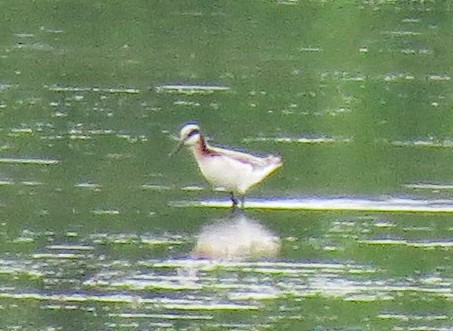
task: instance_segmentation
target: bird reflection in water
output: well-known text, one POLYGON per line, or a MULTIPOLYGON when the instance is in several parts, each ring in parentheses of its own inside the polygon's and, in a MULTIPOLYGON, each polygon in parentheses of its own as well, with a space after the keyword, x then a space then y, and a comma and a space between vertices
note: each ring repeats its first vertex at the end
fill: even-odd
POLYGON ((279 255, 281 244, 280 238, 256 220, 249 218, 243 210, 235 208, 227 218, 219 219, 203 227, 201 232, 198 234, 196 244, 191 254, 193 258, 197 258, 219 260, 235 260, 254 259, 274 257, 279 255))

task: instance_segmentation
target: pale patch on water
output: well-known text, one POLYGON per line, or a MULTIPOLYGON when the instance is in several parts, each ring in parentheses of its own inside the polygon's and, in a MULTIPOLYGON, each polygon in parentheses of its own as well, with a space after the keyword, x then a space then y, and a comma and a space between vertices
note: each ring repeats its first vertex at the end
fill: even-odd
POLYGON ((318 53, 323 51, 323 49, 319 47, 313 47, 307 46, 309 47, 302 47, 298 50, 301 52, 313 52, 318 53))
POLYGON ((79 129, 70 129, 68 132, 69 138, 72 140, 87 140, 92 139, 92 136, 88 134, 83 133, 83 131, 79 129))
POLYGON ((429 248, 449 248, 453 247, 453 241, 427 241, 425 242, 410 242, 409 241, 408 246, 423 248, 431 249, 429 248))
MULTIPOLYGON (((37 267, 32 261, 23 261, 19 262, 15 260, 0 259, 0 275, 9 275, 12 277, 27 276, 33 279, 40 278, 44 276, 44 272, 37 267)), ((7 284, 3 284, 0 288, 0 295, 1 293, 2 287, 7 284)))
POLYGON ((193 107, 199 107, 202 105, 198 102, 196 102, 184 100, 176 100, 178 101, 174 101, 173 104, 178 106, 193 107))
POLYGON ((178 245, 184 243, 180 235, 163 235, 159 236, 147 235, 142 235, 122 233, 98 233, 90 235, 90 239, 93 243, 98 244, 107 244, 111 243, 116 244, 144 244, 149 246, 158 245, 164 246, 165 245, 178 245))
MULTIPOLYGON (((344 137, 340 136, 332 137, 327 136, 317 137, 307 137, 247 137, 242 140, 246 143, 255 142, 266 142, 289 143, 312 144, 321 144, 344 143, 351 143, 355 140, 351 137, 344 137)), ((422 139, 402 141, 402 140, 389 141, 382 139, 376 140, 376 143, 388 143, 395 146, 402 147, 428 147, 439 148, 437 147, 449 148, 453 147, 453 138, 436 139, 432 137, 425 138, 427 139, 422 139)), ((390 76, 385 79, 388 80, 396 79, 395 76, 390 76)), ((347 109, 339 109, 334 112, 339 112, 348 111, 347 109)))
POLYGON ((413 140, 403 141, 393 141, 392 144, 393 145, 401 147, 416 147, 437 148, 452 148, 453 146, 453 139, 449 138, 441 139, 435 139, 430 137, 426 139, 413 140))
POLYGON ((94 183, 90 182, 82 182, 74 185, 74 187, 79 188, 87 189, 98 192, 99 191, 101 190, 102 186, 99 184, 94 183))
POLYGON ((358 240, 357 242, 361 244, 374 245, 384 246, 387 245, 407 245, 408 242, 406 240, 390 239, 372 239, 370 240, 358 240))
POLYGON ((199 186, 191 185, 186 186, 182 187, 182 190, 185 191, 202 191, 203 189, 203 187, 199 186))
POLYGON ((444 190, 453 190, 453 184, 446 184, 428 183, 414 183, 410 184, 405 184, 404 186, 408 188, 414 189, 425 190, 439 191, 444 190))
POLYGON ((386 82, 409 81, 415 80, 415 76, 412 74, 408 73, 404 72, 406 73, 388 73, 382 76, 382 79, 386 82))
POLYGON ((397 31, 383 31, 382 33, 397 37, 403 37, 414 36, 418 36, 422 34, 421 32, 412 31, 404 30, 399 30, 397 31))
POLYGON ((25 186, 39 186, 43 185, 43 183, 39 181, 36 181, 30 180, 28 181, 22 181, 21 183, 25 186))
POLYGON ((1 180, 0 181, 0 186, 4 186, 11 185, 21 184, 25 186, 31 186, 29 187, 38 186, 44 185, 44 183, 36 180, 26 180, 19 182, 15 182, 12 180, 7 179, 3 179, 1 180))
MULTIPOLYGON (((177 320, 211 320, 214 318, 211 316, 195 315, 186 315, 164 314, 140 313, 118 313, 120 314, 113 313, 108 316, 114 317, 118 317, 128 319, 154 319, 177 320)), ((154 323, 153 326, 164 327, 170 327, 174 325, 170 323, 154 323)))
POLYGON ((447 74, 431 74, 427 76, 427 79, 431 81, 450 81, 452 77, 447 74))
POLYGON ((171 187, 166 185, 148 184, 144 184, 140 186, 140 187, 145 190, 158 191, 166 191, 171 189, 171 187))
POLYGON ((352 141, 352 138, 336 137, 300 137, 296 138, 292 137, 250 137, 245 139, 244 137, 243 142, 247 143, 252 142, 265 142, 290 143, 313 144, 338 143, 348 143, 352 141))
POLYGON ((24 158, 0 158, 0 163, 21 164, 45 165, 51 165, 58 164, 60 160, 50 159, 44 159, 24 158))
MULTIPOLYGON (((383 313, 378 316, 378 318, 385 319, 393 319, 407 321, 414 320, 431 321, 444 320, 448 319, 448 315, 428 314, 428 313, 424 315, 415 315, 391 313, 383 313)), ((438 330, 440 329, 435 329, 438 330)))
POLYGON ((55 92, 98 92, 118 94, 124 93, 127 94, 136 94, 140 93, 140 90, 135 88, 115 88, 109 87, 111 88, 105 87, 107 88, 95 87, 89 87, 67 86, 63 86, 53 85, 51 86, 44 86, 49 90, 55 92))
POLYGON ((394 239, 390 239, 384 238, 386 239, 373 239, 357 240, 357 243, 362 244, 368 245, 387 246, 405 246, 415 248, 419 248, 424 250, 443 249, 448 249, 453 247, 453 241, 449 240, 441 240, 443 241, 435 240, 426 240, 420 241, 414 240, 394 239))
POLYGON ((299 0, 278 0, 277 3, 277 4, 282 5, 297 5, 299 2, 299 0))
POLYGON ((32 134, 33 132, 32 128, 28 128, 24 127, 25 128, 11 128, 10 132, 17 135, 24 134, 32 134))
POLYGON ((51 250, 57 250, 76 251, 90 251, 94 250, 94 247, 93 246, 81 245, 50 245, 46 247, 51 250))
POLYGON ((157 93, 174 93, 188 95, 193 95, 195 94, 200 95, 204 95, 211 94, 215 92, 222 92, 229 91, 232 89, 227 86, 220 86, 198 85, 160 85, 155 87, 157 93))
POLYGON ((21 42, 13 46, 14 48, 24 50, 30 50, 49 51, 54 51, 55 49, 51 46, 48 44, 42 43, 40 42, 28 43, 21 42))
POLYGON ((87 256, 83 253, 79 254, 75 253, 63 253, 59 252, 61 253, 37 253, 32 255, 33 259, 41 259, 45 260, 54 259, 73 260, 77 260, 85 258, 87 256))
POLYGON ((116 215, 120 215, 120 211, 116 209, 94 209, 96 210, 91 210, 92 214, 100 216, 108 215, 109 216, 116 215))

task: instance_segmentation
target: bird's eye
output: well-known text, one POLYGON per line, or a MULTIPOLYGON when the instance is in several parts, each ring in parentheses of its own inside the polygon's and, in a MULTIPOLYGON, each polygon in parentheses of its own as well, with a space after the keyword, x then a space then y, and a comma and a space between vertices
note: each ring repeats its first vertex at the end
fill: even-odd
POLYGON ((197 134, 199 134, 200 131, 197 129, 195 129, 191 131, 187 136, 188 138, 193 136, 197 134))

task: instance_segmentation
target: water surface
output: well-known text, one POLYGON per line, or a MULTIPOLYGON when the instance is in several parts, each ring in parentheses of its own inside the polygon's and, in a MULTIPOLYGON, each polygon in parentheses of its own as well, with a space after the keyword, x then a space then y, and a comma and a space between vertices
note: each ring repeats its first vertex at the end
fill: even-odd
POLYGON ((115 4, 92 2, 42 1, 38 3, 7 1, 1 2, 0 72, 0 330, 452 330, 452 313, 453 153, 451 79, 452 7, 443 1, 360 1, 356 2, 290 1, 239 3, 147 2, 131 1, 115 4), (263 153, 279 153, 286 165, 247 195, 245 212, 231 212, 225 192, 214 192, 200 175, 189 153, 182 150, 176 158, 168 159, 182 122, 198 120, 210 142, 263 153))

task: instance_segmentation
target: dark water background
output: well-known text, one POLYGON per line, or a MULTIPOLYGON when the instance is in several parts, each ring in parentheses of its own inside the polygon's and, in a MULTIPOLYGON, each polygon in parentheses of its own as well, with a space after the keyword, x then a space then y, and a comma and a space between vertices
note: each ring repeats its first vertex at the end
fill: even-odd
POLYGON ((453 119, 452 74, 453 20, 452 5, 447 1, 141 1, 120 2, 92 1, 0 1, 0 318, 0 330, 452 330, 453 326, 452 258, 453 240, 453 119), (210 139, 227 146, 281 154, 286 165, 248 195, 246 213, 232 215, 226 207, 227 199, 221 192, 212 192, 199 173, 188 151, 168 160, 181 124, 197 119, 210 139), (199 258, 207 252, 216 260, 199 258))

